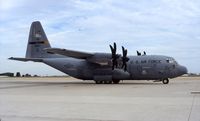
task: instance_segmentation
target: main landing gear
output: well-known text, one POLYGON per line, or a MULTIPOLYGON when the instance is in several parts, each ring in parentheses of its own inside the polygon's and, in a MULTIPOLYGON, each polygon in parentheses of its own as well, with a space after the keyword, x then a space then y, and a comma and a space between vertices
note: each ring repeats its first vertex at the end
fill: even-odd
POLYGON ((120 80, 113 80, 113 84, 119 84, 120 80))
POLYGON ((107 80, 103 81, 99 80, 94 81, 97 83, 95 84, 113 84, 111 83, 115 84, 119 84, 120 80, 111 80, 113 81, 107 80))

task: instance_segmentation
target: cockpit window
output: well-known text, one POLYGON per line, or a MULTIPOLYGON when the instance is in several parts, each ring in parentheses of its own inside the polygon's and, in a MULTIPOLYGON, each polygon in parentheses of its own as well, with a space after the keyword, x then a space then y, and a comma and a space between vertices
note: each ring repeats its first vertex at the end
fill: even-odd
POLYGON ((167 63, 171 63, 176 64, 178 63, 174 60, 176 59, 171 58, 167 58, 166 61, 167 63))
POLYGON ((177 61, 174 61, 175 64, 178 64, 177 61))

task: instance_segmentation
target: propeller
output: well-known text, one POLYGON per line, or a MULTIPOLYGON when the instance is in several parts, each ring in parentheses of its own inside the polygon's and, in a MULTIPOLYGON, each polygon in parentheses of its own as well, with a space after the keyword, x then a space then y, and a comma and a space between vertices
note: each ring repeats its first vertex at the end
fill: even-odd
POLYGON ((129 60, 129 58, 127 56, 127 49, 125 49, 122 45, 122 54, 123 52, 122 61, 122 68, 124 68, 124 71, 127 71, 127 63, 129 60))
POLYGON ((117 68, 118 63, 117 62, 118 57, 119 59, 119 55, 116 54, 116 48, 117 50, 116 43, 114 42, 113 46, 109 45, 111 50, 112 56, 112 69, 113 71, 115 66, 117 68))

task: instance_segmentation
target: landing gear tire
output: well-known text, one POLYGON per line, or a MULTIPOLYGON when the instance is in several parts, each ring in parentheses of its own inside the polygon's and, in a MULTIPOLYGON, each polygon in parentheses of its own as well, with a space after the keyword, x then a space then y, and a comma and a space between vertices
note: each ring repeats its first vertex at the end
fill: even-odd
POLYGON ((98 84, 102 84, 104 82, 102 81, 95 81, 97 85, 98 84))
POLYGON ((119 84, 120 80, 113 80, 113 84, 119 84))
POLYGON ((169 79, 163 79, 162 82, 164 84, 168 84, 169 83, 169 79))

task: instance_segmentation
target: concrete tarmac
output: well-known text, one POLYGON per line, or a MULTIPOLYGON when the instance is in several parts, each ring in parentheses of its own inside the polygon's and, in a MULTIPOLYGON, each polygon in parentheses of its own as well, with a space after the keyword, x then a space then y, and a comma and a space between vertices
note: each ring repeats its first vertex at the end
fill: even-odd
POLYGON ((0 78, 0 117, 1 121, 200 121, 200 78, 180 77, 182 78, 171 79, 169 84, 165 85, 160 82, 144 81, 125 81, 115 85, 107 84, 96 85, 95 82, 78 80, 71 78, 0 78))

